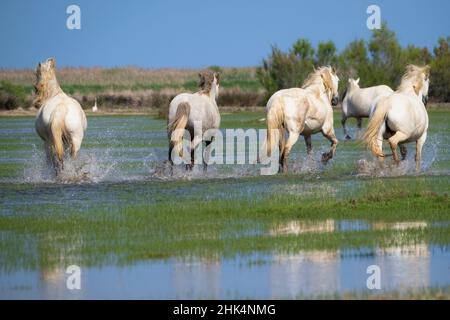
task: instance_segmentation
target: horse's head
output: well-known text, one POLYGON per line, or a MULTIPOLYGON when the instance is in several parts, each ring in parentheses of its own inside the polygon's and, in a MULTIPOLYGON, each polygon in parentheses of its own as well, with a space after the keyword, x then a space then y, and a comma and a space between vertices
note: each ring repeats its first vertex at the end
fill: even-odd
POLYGON ((406 71, 402 78, 402 80, 398 89, 399 90, 406 90, 412 87, 416 95, 421 99, 426 107, 428 100, 429 80, 430 74, 430 68, 428 65, 421 67, 413 65, 409 65, 406 67, 406 71))
POLYGON ((220 77, 218 72, 215 72, 208 70, 201 72, 197 75, 199 75, 199 88, 200 86, 202 92, 211 96, 212 95, 216 99, 218 98, 219 90, 220 77))
POLYGON ((35 90, 38 91, 42 88, 46 86, 52 80, 56 79, 55 72, 55 59, 53 58, 49 58, 44 62, 40 62, 36 68, 35 72, 36 80, 35 90))
POLYGON ((422 100, 425 106, 427 105, 428 99, 429 84, 430 70, 430 66, 426 65, 428 66, 423 67, 422 72, 422 76, 421 76, 423 80, 421 81, 423 82, 422 87, 422 100))
POLYGON ((339 101, 338 86, 339 79, 334 68, 330 66, 325 67, 321 68, 321 75, 324 86, 327 91, 330 102, 332 106, 336 106, 337 105, 339 101))
POLYGON ((349 78, 348 81, 348 89, 352 89, 359 88, 359 84, 360 78, 357 78, 356 80, 352 78, 349 78))

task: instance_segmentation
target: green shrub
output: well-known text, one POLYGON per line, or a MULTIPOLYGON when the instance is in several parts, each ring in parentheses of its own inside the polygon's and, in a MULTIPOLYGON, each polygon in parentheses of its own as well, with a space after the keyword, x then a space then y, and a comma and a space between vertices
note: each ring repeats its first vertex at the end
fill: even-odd
POLYGON ((421 48, 410 45, 404 48, 401 47, 395 34, 384 23, 380 29, 374 31, 369 41, 357 40, 350 43, 337 55, 335 45, 330 41, 319 43, 316 51, 306 39, 298 39, 286 53, 273 45, 270 56, 263 60, 261 66, 257 70, 257 77, 267 93, 266 100, 276 91, 286 88, 299 87, 314 67, 329 65, 336 67, 340 79, 339 90, 342 98, 345 91, 348 77, 359 78, 362 87, 384 84, 388 85, 394 89, 398 86, 406 65, 410 64, 423 65, 427 64, 431 65, 430 97, 437 101, 450 102, 450 52, 449 47, 450 37, 439 39, 438 46, 434 48, 434 54, 431 54, 427 48, 421 48))
POLYGON ((15 109, 19 107, 24 107, 26 103, 27 99, 27 92, 24 87, 16 85, 3 79, 0 83, 0 109, 4 109, 9 110, 15 109))

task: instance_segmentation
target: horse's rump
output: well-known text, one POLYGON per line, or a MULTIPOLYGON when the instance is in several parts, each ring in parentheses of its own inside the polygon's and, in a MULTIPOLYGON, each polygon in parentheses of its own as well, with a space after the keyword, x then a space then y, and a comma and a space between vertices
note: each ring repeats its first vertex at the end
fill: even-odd
POLYGON ((186 126, 188 122, 191 107, 188 102, 181 102, 177 107, 176 113, 173 119, 168 121, 168 135, 171 143, 176 149, 177 154, 182 157, 182 151, 181 144, 186 126))
POLYGON ((284 111, 284 102, 282 97, 276 97, 269 110, 268 109, 267 118, 267 154, 270 158, 272 150, 272 146, 274 138, 273 135, 278 133, 278 140, 282 150, 285 140, 284 111))
POLYGON ((53 142, 54 153, 60 162, 64 161, 63 160, 64 154, 64 143, 70 141, 69 133, 67 132, 65 124, 65 119, 67 112, 67 106, 64 104, 60 104, 54 111, 51 116, 50 120, 50 124, 51 138, 53 142))

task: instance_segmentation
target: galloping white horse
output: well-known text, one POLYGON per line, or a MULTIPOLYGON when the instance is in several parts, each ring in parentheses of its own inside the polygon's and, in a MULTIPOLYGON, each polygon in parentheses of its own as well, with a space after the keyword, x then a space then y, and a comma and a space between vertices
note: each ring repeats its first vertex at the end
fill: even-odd
POLYGON ((374 112, 370 120, 365 134, 363 138, 374 155, 381 159, 385 157, 382 151, 382 144, 383 138, 388 140, 395 163, 399 161, 396 149, 398 145, 415 141, 416 143, 416 170, 420 170, 421 155, 421 151, 427 137, 428 121, 428 115, 425 106, 428 98, 429 76, 430 70, 429 66, 421 67, 412 65, 408 65, 397 90, 389 96, 381 98, 376 105, 374 112))
POLYGON ((296 142, 300 134, 304 136, 308 154, 312 153, 311 135, 320 132, 331 142, 331 147, 330 151, 322 155, 322 161, 325 163, 334 156, 338 141, 336 138, 333 126, 333 113, 332 106, 336 106, 338 102, 338 78, 334 69, 329 66, 320 68, 309 74, 302 87, 280 90, 273 94, 269 100, 266 107, 267 119, 267 155, 271 156, 272 145, 275 141, 274 137, 278 136, 280 156, 279 159, 279 172, 286 172, 288 168, 288 156, 293 146, 296 142), (287 130, 289 134, 287 142, 285 142, 285 131, 287 130))
POLYGON ((58 176, 63 167, 65 149, 70 148, 71 158, 75 158, 80 148, 87 125, 85 113, 78 102, 64 93, 60 87, 56 78, 55 69, 55 59, 49 58, 43 63, 39 63, 36 70, 36 82, 35 89, 37 95, 34 104, 39 107, 35 123, 35 127, 38 134, 44 141, 47 154, 47 158, 52 164, 58 176))
POLYGON ((353 117, 357 119, 357 123, 358 129, 361 129, 362 122, 362 118, 369 118, 371 111, 371 109, 376 101, 379 97, 391 94, 393 91, 389 86, 383 85, 376 86, 365 88, 359 88, 359 78, 355 80, 349 77, 348 81, 348 85, 346 93, 342 103, 342 118, 341 122, 344 130, 345 139, 349 140, 351 138, 347 131, 346 125, 345 125, 348 118, 353 117))
MULTIPOLYGON (((182 143, 184 131, 188 130, 191 137, 191 163, 186 165, 186 169, 192 170, 194 163, 195 148, 203 141, 203 134, 206 130, 213 129, 219 129, 221 119, 216 100, 219 92, 219 74, 211 71, 206 71, 199 74, 200 82, 200 90, 194 94, 186 93, 179 94, 170 102, 167 129, 169 141, 169 161, 173 166, 173 157, 177 155, 181 157, 183 153, 182 143)), ((203 167, 206 172, 208 162, 203 159, 203 167)), ((207 148, 213 139, 210 140, 204 140, 207 148)))

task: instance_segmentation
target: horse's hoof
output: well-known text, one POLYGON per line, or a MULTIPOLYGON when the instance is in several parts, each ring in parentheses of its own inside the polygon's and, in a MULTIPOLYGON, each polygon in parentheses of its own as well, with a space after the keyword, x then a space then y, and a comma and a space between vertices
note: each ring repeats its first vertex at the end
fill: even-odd
POLYGON ((327 153, 323 153, 322 156, 322 162, 323 164, 327 164, 328 162, 332 157, 330 153, 329 152, 327 153))
POLYGON ((283 167, 285 166, 280 165, 278 171, 279 174, 285 173, 287 170, 287 168, 283 167))
POLYGON ((345 137, 346 140, 351 140, 352 139, 351 136, 347 135, 345 137))

